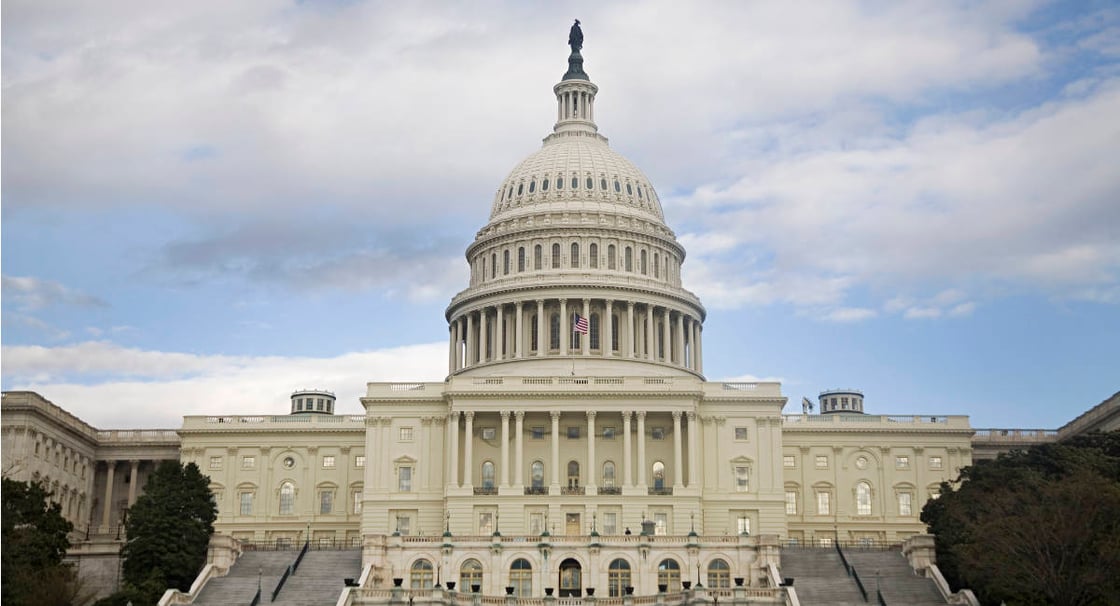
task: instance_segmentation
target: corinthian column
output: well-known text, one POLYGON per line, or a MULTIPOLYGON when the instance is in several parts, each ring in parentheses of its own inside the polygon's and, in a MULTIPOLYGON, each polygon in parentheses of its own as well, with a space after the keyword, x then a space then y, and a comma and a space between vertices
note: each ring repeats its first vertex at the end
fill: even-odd
POLYGON ((506 343, 505 330, 504 305, 498 305, 496 315, 494 353, 493 359, 499 361, 504 359, 503 352, 506 343))
POLYGON ((638 423, 637 428, 638 450, 638 486, 644 489, 647 487, 646 453, 645 422, 646 412, 644 411, 637 411, 637 415, 638 423))
POLYGON ((551 430, 552 435, 551 452, 552 463, 551 468, 551 484, 558 493, 560 482, 559 469, 560 465, 559 444, 559 424, 560 412, 556 411, 551 411, 551 430))
POLYGON ((566 304, 566 299, 560 299, 560 312, 559 316, 560 324, 560 348, 559 352, 562 357, 568 354, 568 342, 570 338, 569 322, 566 304))
POLYGON ((500 411, 501 425, 501 466, 502 470, 501 481, 501 486, 505 487, 509 485, 509 466, 510 462, 509 457, 509 423, 510 411, 500 411))
POLYGON ((490 361, 490 357, 487 355, 488 343, 488 313, 485 307, 480 310, 479 329, 479 363, 490 361))
POLYGON ((473 472, 474 468, 473 457, 473 423, 474 411, 467 411, 463 413, 465 417, 464 446, 464 485, 468 487, 473 486, 473 472))
POLYGON ((600 336, 601 340, 600 345, 601 352, 603 356, 608 357, 613 356, 614 327, 613 324, 613 301, 608 298, 605 302, 605 316, 601 322, 601 328, 605 328, 605 330, 600 329, 600 336))
POLYGON ((623 423, 623 485, 628 487, 632 485, 632 449, 631 426, 631 411, 622 411, 623 423))
POLYGON ((674 443, 674 466, 673 481, 674 487, 683 487, 683 474, 682 439, 681 433, 682 429, 681 420, 681 411, 672 411, 674 443))
POLYGON ((595 426, 596 411, 590 410, 586 412, 587 420, 587 457, 588 465, 587 478, 585 485, 589 487, 589 493, 593 491, 596 485, 596 480, 598 469, 596 458, 596 439, 595 426))
POLYGON ((524 339, 523 324, 524 314, 522 301, 517 301, 515 307, 516 318, 515 323, 515 354, 516 358, 522 358, 524 355, 524 339))

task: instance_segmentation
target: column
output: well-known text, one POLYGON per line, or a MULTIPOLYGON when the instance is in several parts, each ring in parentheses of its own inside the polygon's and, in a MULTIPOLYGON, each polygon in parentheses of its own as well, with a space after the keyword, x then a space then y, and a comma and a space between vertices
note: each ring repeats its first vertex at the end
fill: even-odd
POLYGON ((509 465, 510 461, 509 456, 509 423, 510 411, 501 411, 500 414, 502 427, 501 428, 501 486, 505 487, 509 485, 509 465))
POLYGON ((466 343, 465 366, 471 366, 477 362, 477 351, 475 348, 475 336, 473 322, 474 311, 466 313, 466 343))
POLYGON ((463 483, 465 487, 473 487, 473 473, 474 469, 473 458, 473 423, 474 411, 467 411, 463 413, 465 418, 464 443, 464 464, 463 483))
POLYGON ((683 487, 683 474, 682 442, 681 435, 682 428, 681 419, 681 411, 672 411, 674 441, 674 463, 673 484, 675 488, 683 487))
POLYGON ((551 456, 552 460, 551 469, 551 485, 558 489, 560 484, 559 467, 560 467, 559 458, 559 422, 560 412, 556 411, 551 411, 551 431, 552 435, 551 450, 551 456))
POLYGON ((116 460, 107 460, 107 477, 106 486, 103 504, 102 521, 102 525, 103 529, 108 529, 110 522, 110 518, 112 507, 112 499, 113 485, 115 478, 115 472, 116 460))
POLYGON ((623 485, 628 487, 632 485, 632 456, 631 419, 632 411, 622 411, 623 423, 623 485))
MULTIPOLYGON (((459 488, 459 476, 458 472, 459 464, 459 418, 460 414, 457 410, 450 414, 448 423, 450 450, 449 460, 450 464, 449 481, 451 486, 455 488, 459 488)), ((367 466, 371 461, 367 454, 367 466)))
POLYGON ((489 337, 488 332, 488 313, 485 307, 479 310, 480 315, 479 322, 479 347, 478 360, 481 364, 491 359, 487 354, 489 337))
POLYGON ((645 423, 646 411, 637 411, 638 426, 637 427, 638 453, 638 486, 643 489, 647 487, 646 453, 645 446, 645 423))
POLYGON ((449 354, 448 362, 449 374, 455 372, 455 331, 456 321, 453 320, 448 328, 449 332, 449 349, 448 356, 449 354))
POLYGON ((560 299, 560 311, 559 315, 560 325, 560 347, 559 351, 561 356, 567 355, 568 343, 570 337, 568 325, 569 324, 566 303, 566 299, 560 299))
POLYGON ((677 336, 675 348, 676 358, 675 362, 681 366, 687 366, 685 359, 685 352, 684 317, 684 313, 677 313, 676 330, 677 336))
POLYGON ((595 439, 595 425, 596 411, 590 410, 586 412, 587 418, 587 471, 585 485, 592 489, 596 487, 597 483, 596 481, 598 470, 595 453, 596 440, 595 439))
POLYGON ((524 355, 524 341, 523 324, 524 314, 522 301, 518 301, 515 306, 516 319, 515 322, 515 354, 516 358, 522 358, 524 355))
POLYGON ((545 341, 545 328, 547 321, 545 314, 543 300, 537 300, 537 314, 536 333, 537 347, 536 356, 543 356, 548 349, 548 345, 545 341))
POLYGON ((635 343, 634 308, 634 301, 627 301, 627 319, 625 337, 626 356, 630 358, 635 357, 635 343))
POLYGON ((497 308, 495 332, 494 353, 493 359, 499 361, 504 359, 503 351, 506 346, 504 312, 504 305, 498 305, 497 308))
POLYGON ((690 367, 695 371, 698 367, 697 361, 699 356, 698 339, 698 320, 695 318, 691 318, 690 325, 690 367))
POLYGON ((702 335, 703 329, 702 324, 698 324, 697 328, 696 355, 697 362, 696 371, 702 374, 703 372, 702 349, 702 335))
POLYGON ((669 309, 665 308, 663 312, 663 316, 662 337, 663 341, 662 345, 663 359, 665 363, 671 363, 672 355, 671 327, 670 322, 671 318, 669 309))
POLYGON ((524 456, 523 451, 523 431, 524 411, 515 411, 515 418, 515 485, 520 486, 524 484, 523 465, 524 456))
POLYGON ((697 464, 698 451, 697 434, 697 415, 695 411, 690 411, 687 413, 688 431, 688 486, 691 488, 698 488, 699 484, 697 464))
POLYGON ((601 351, 605 357, 613 356, 614 329, 613 322, 613 301, 608 298, 605 302, 605 316, 601 323, 600 338, 601 340, 600 345, 601 351))
MULTIPOLYGON (((136 492, 138 481, 138 470, 140 461, 134 459, 129 461, 131 466, 130 473, 130 482, 128 494, 128 506, 131 508, 134 504, 136 500, 136 492)), ((230 461, 227 470, 233 465, 233 461, 230 461)))
POLYGON ((646 353, 644 357, 651 360, 656 358, 656 347, 654 332, 654 318, 653 320, 654 309, 652 304, 646 304, 646 337, 645 341, 646 349, 646 353))
MULTIPOLYGON (((587 356, 589 352, 590 340, 590 335, 589 333, 585 335, 581 335, 580 339, 581 347, 581 353, 583 356, 587 356)), ((583 299, 582 315, 587 321, 590 329, 590 299, 583 299)), ((600 326, 600 334, 601 332, 601 324, 600 326)))

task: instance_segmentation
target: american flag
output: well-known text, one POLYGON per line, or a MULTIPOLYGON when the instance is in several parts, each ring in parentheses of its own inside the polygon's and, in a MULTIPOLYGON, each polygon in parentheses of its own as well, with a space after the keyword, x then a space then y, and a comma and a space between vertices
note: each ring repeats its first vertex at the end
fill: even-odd
POLYGON ((589 326, 588 319, 577 314, 575 315, 574 332, 581 334, 589 334, 589 326))

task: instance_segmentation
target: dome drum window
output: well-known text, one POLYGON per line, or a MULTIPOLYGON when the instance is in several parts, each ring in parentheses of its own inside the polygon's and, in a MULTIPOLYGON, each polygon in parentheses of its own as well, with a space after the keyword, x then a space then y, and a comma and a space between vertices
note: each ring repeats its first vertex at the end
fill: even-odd
POLYGON ((531 180, 529 186, 529 193, 533 193, 535 192, 536 184, 536 180, 531 180))
POLYGON ((542 192, 548 191, 550 182, 549 178, 545 178, 542 182, 542 192))

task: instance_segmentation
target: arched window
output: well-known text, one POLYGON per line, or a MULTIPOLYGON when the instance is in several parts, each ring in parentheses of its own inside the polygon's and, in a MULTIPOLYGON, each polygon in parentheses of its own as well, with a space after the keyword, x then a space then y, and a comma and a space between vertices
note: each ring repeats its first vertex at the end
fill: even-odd
POLYGON ((659 279, 660 275, 660 267, 659 254, 655 252, 653 255, 653 265, 654 277, 659 279))
POLYGON ((561 248, 560 244, 556 243, 552 245, 552 269, 559 269, 561 266, 561 248))
POLYGON ((545 178, 542 183, 542 191, 546 192, 549 188, 550 180, 547 178, 545 178))
POLYGON ((872 515, 872 492, 870 484, 866 482, 859 482, 856 486, 857 515, 872 515))
POLYGON ((631 567, 628 561, 618 557, 609 564, 608 573, 608 597, 620 597, 624 595, 625 588, 631 586, 631 567))
POLYGON ((681 575, 679 563, 669 557, 658 564, 658 585, 665 585, 667 588, 667 592, 671 593, 680 592, 681 575))
POLYGON ((709 589, 721 589, 730 588, 730 568, 728 564, 725 560, 717 558, 711 561, 708 567, 708 580, 707 585, 709 589))
POLYGON ((529 189, 529 193, 534 193, 536 188, 536 184, 535 179, 530 182, 529 189))
POLYGON ((614 190, 617 194, 621 192, 621 190, 620 184, 616 177, 614 181, 614 190))
POLYGON ((542 270, 542 246, 538 244, 534 248, 534 270, 542 270))
POLYGON ((567 465, 567 476, 568 488, 578 488, 580 485, 580 464, 576 461, 570 461, 567 465))
POLYGON ((597 269, 599 265, 598 254, 598 248, 597 244, 593 243, 589 245, 589 267, 593 269, 597 269))
POLYGON ((633 272, 633 256, 631 247, 625 247, 624 260, 624 267, 625 271, 629 272, 633 272))
POLYGON ((423 559, 419 559, 412 564, 410 571, 410 587, 413 589, 431 589, 433 586, 433 567, 430 561, 423 559))
POLYGON ((578 189, 578 186, 579 182, 578 177, 574 176, 573 176, 571 180, 571 187, 573 190, 578 189))
POLYGON ((591 176, 586 177, 586 189, 591 190, 593 190, 593 180, 591 176))
POLYGON ((483 569, 481 563, 475 559, 469 559, 461 564, 459 585, 462 592, 471 592, 480 591, 483 583, 483 569), (475 587, 479 588, 476 591, 475 587))
POLYGON ((612 244, 608 246, 608 269, 612 270, 616 269, 616 247, 612 244))
POLYGON ((647 251, 643 249, 640 252, 640 273, 643 275, 647 275, 647 251))
POLYGON ((616 470, 615 465, 612 461, 608 461, 603 464, 602 475, 602 486, 609 488, 613 488, 615 485, 615 472, 616 470))
POLYGON ((550 349, 559 349, 560 345, 560 321, 558 313, 552 313, 550 320, 550 349))
POLYGON ((600 184, 600 186, 601 190, 606 191, 608 188, 607 181, 605 177, 601 177, 600 184))
POLYGON ((485 488, 494 488, 494 464, 490 461, 485 461, 482 465, 481 473, 482 479, 482 486, 485 488))
POLYGON ((510 271, 510 252, 507 248, 507 250, 503 251, 503 275, 508 275, 510 271))
POLYGON ((594 350, 600 348, 600 314, 596 313, 591 313, 589 321, 589 338, 590 340, 589 347, 594 350))
POLYGON ((496 253, 492 253, 491 258, 491 279, 496 278, 497 272, 497 257, 496 253))
POLYGON ((279 511, 279 515, 292 515, 294 512, 294 497, 295 487, 292 482, 285 482, 281 484, 280 490, 279 511))
POLYGON ((526 252, 524 247, 519 247, 518 252, 518 272, 524 272, 526 268, 526 252))
POLYGON ((543 489, 544 473, 544 467, 542 461, 535 461, 530 465, 531 479, 531 487, 534 489, 543 489))
POLYGON ((564 179, 562 175, 558 175, 555 180, 556 184, 556 189, 558 190, 562 190, 564 186, 564 179))
POLYGON ((580 263, 580 248, 578 243, 572 243, 571 245, 570 266, 574 268, 578 268, 580 263))
POLYGON ((514 596, 519 597, 531 597, 532 593, 532 567, 529 561, 523 558, 519 558, 512 563, 510 569, 510 584, 514 589, 514 596))
POLYGON ((665 465, 660 461, 653 462, 652 472, 653 487, 659 490, 665 488, 665 465))

